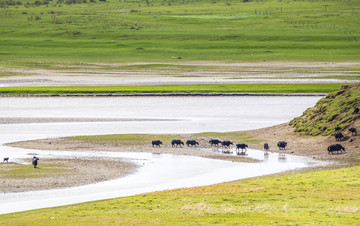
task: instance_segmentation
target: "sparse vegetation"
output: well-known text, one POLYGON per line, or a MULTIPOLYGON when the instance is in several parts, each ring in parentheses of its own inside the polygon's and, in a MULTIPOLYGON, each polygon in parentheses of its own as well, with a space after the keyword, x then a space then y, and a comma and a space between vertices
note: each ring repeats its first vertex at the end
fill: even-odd
POLYGON ((355 108, 360 108, 360 83, 354 85, 349 85, 343 86, 337 91, 333 92, 329 94, 324 98, 323 98, 312 108, 307 109, 303 114, 303 115, 291 121, 290 124, 294 126, 296 132, 298 132, 313 136, 318 135, 330 135, 334 134, 336 126, 340 128, 340 130, 344 130, 350 127, 356 120, 360 119, 360 114, 355 112, 355 108))

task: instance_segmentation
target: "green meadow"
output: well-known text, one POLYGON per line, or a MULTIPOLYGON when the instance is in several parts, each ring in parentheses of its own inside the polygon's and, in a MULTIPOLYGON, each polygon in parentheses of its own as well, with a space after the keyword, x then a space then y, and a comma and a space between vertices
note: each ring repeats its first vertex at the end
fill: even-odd
POLYGON ((360 218, 360 167, 347 168, 301 173, 292 173, 254 178, 210 186, 178 189, 151 193, 129 197, 73 205, 11 214, 2 215, 0 219, 0 225, 134 225, 208 225, 212 224, 225 225, 352 225, 358 225, 360 218))
POLYGON ((224 61, 228 62, 241 61, 249 62, 278 61, 357 62, 360 58, 360 2, 356 0, 256 0, 251 1, 223 0, 216 1, 212 0, 102 0, 0 0, 0 66, 11 67, 45 67, 53 65, 80 65, 89 63, 148 62, 211 61, 224 61))
POLYGON ((226 84, 204 85, 170 85, 148 86, 92 86, 66 87, 68 86, 60 87, 0 87, 0 94, 5 95, 105 95, 128 94, 195 94, 248 94, 286 94, 290 93, 297 94, 304 94, 308 93, 313 94, 322 94, 332 92, 338 90, 342 85, 346 85, 346 83, 327 83, 325 84, 245 84, 226 84))

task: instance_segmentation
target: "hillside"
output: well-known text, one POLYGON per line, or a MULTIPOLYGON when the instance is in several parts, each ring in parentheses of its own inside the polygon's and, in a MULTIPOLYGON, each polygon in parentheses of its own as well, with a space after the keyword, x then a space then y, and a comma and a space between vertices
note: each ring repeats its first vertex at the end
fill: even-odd
POLYGON ((333 135, 336 127, 340 127, 340 131, 347 131, 348 128, 355 127, 360 121, 360 114, 359 110, 360 106, 360 82, 359 84, 342 86, 338 91, 330 93, 326 97, 319 100, 317 104, 312 108, 307 109, 302 116, 296 118, 289 123, 295 127, 295 131, 303 134, 315 136, 316 135, 333 135))

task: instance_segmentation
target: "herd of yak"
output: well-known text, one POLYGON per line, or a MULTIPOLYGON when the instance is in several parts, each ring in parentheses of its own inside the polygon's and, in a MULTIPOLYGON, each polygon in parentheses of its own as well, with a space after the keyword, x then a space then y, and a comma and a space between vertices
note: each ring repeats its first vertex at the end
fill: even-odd
MULTIPOLYGON (((225 148, 226 149, 222 151, 225 153, 230 153, 230 151, 226 151, 227 148, 230 148, 231 145, 235 145, 230 141, 221 141, 217 139, 211 139, 209 142, 210 145, 213 146, 225 148)), ((241 144, 236 144, 236 153, 239 155, 244 155, 248 146, 248 145, 244 143, 239 143, 241 144)), ((171 142, 172 147, 182 147, 182 145, 185 145, 184 142, 179 139, 173 139, 171 142)), ((196 147, 200 144, 195 140, 187 140, 185 144, 189 147, 196 147)), ((284 150, 286 148, 287 144, 285 141, 281 141, 277 143, 280 150, 284 150)), ((162 141, 158 140, 154 140, 153 142, 152 140, 152 146, 155 147, 159 147, 163 144, 162 141)), ((266 153, 269 149, 269 146, 266 142, 264 145, 264 150, 266 153)))
MULTIPOLYGON (((328 150, 329 155, 330 153, 332 154, 336 152, 337 154, 340 150, 341 153, 346 150, 345 149, 341 144, 332 144, 334 145, 330 145, 327 150, 328 150)), ((341 128, 340 127, 336 127, 334 136, 336 141, 341 141, 345 139, 345 137, 340 131, 341 128)), ((357 129, 353 127, 351 128, 349 128, 348 131, 351 132, 352 135, 356 135, 357 133, 357 129)), ((350 142, 352 141, 351 139, 350 142)))
MULTIPOLYGON (((211 139, 209 142, 211 146, 214 146, 226 148, 230 148, 231 145, 235 145, 230 141, 221 141, 217 139, 211 139)), ((329 154, 337 153, 345 151, 345 148, 340 144, 332 144, 327 149, 329 154)), ((247 146, 249 145, 242 143, 240 144, 236 144, 236 153, 239 154, 245 154, 247 146)), ((340 131, 339 133, 340 128, 336 127, 338 128, 335 128, 336 131, 334 135, 336 140, 336 141, 340 141, 344 139, 345 137, 340 131)), ((171 143, 172 147, 180 147, 183 145, 185 145, 184 142, 179 139, 174 139, 171 143)), ((189 147, 195 147, 199 145, 199 143, 195 140, 187 140, 185 144, 189 147)), ((287 146, 287 142, 283 141, 279 141, 277 145, 279 149, 280 150, 284 150, 287 146)), ((153 142, 152 140, 152 146, 155 147, 159 147, 163 144, 162 141, 158 140, 154 140, 153 142)), ((356 128, 350 128, 349 131, 352 135, 356 135, 357 131, 356 128)), ((267 142, 264 145, 264 149, 265 153, 269 150, 269 146, 267 142)), ((226 151, 224 151, 224 153, 229 153, 226 151)))

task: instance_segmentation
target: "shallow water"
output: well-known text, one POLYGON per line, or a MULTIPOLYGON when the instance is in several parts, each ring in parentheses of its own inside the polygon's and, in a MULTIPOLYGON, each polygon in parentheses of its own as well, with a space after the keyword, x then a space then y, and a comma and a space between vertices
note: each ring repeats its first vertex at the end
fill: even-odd
MULTIPOLYGON (((73 122, 10 124, 0 124, 0 144, 17 141, 53 137, 92 134, 136 133, 189 133, 209 131, 223 132, 254 129, 274 125, 288 121, 294 117, 300 115, 305 109, 314 105, 320 97, 130 97, 119 98, 0 98, 0 117, 21 117, 30 118, 34 117, 55 118, 107 118, 132 119, 133 121, 99 122, 73 122), (143 121, 143 119, 153 119, 154 121, 143 121), (155 121, 163 119, 170 121, 155 121)), ((126 196, 159 190, 212 184, 269 174, 308 166, 313 163, 307 158, 287 155, 285 160, 279 159, 277 154, 271 154, 265 159, 262 151, 248 149, 248 157, 264 160, 259 163, 241 163, 187 156, 143 153, 122 153, 89 151, 85 152, 69 152, 30 150, 0 146, 0 157, 10 157, 11 161, 19 161, 23 158, 31 158, 34 153, 40 158, 84 158, 95 157, 102 158, 127 159, 141 166, 136 173, 119 179, 89 185, 70 188, 45 191, 0 194, 0 213, 7 213, 102 199, 126 196)))

